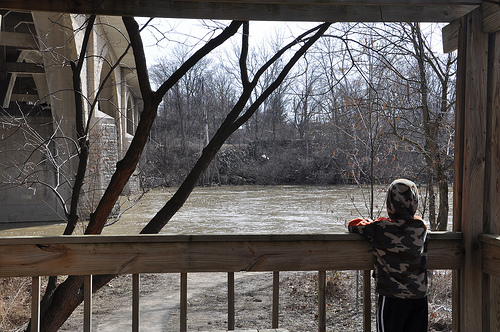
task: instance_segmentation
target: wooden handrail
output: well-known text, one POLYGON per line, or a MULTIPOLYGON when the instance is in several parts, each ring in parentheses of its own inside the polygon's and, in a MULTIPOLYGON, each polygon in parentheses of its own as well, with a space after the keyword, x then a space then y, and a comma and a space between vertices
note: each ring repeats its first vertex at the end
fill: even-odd
MULTIPOLYGON (((92 313, 92 274, 133 274, 133 300, 132 331, 139 331, 139 273, 181 273, 180 331, 187 331, 187 272, 228 272, 228 329, 234 328, 234 271, 273 271, 273 304, 272 327, 278 329, 279 271, 318 271, 318 332, 326 331, 325 296, 326 270, 370 270, 374 262, 369 243, 358 234, 341 234, 296 235, 181 235, 99 236, 69 236, 0 238, 0 252, 9 253, 0 256, 0 277, 33 276, 32 331, 39 331, 39 302, 40 275, 85 275, 84 331, 91 331, 92 313)), ((431 234, 428 250, 428 269, 460 269, 462 233, 437 232, 431 234)), ((500 240, 484 237, 483 243, 495 243, 494 255, 500 255, 500 240)), ((364 316, 364 331, 370 331, 370 314, 365 301, 364 316)), ((364 297, 369 296, 369 291, 364 293, 364 297)))
MULTIPOLYGON (((0 256, 0 277, 63 275, 120 274, 196 272, 280 271, 371 270, 373 261, 369 244, 358 234, 341 233, 337 234, 303 235, 155 235, 129 236, 69 236, 0 238, 0 251, 9 254, 0 256)), ((461 233, 440 232, 431 234, 429 243, 428 262, 428 269, 459 269, 461 253, 461 233)))
POLYGON ((486 234, 479 235, 479 239, 482 244, 482 252, 483 262, 482 266, 483 272, 488 274, 493 275, 500 277, 500 236, 496 235, 486 234))

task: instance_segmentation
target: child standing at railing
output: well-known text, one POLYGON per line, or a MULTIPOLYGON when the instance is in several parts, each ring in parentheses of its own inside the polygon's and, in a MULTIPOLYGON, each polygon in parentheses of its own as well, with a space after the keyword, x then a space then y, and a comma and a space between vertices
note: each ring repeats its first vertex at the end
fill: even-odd
POLYGON ((428 230, 423 220, 415 215, 418 205, 418 191, 416 185, 411 181, 404 179, 399 179, 392 182, 387 192, 387 211, 390 218, 380 218, 373 220, 357 218, 349 222, 348 228, 350 232, 359 233, 369 240, 375 257, 374 274, 378 296, 377 321, 377 332, 409 332, 414 331, 423 332, 427 331, 428 321, 428 313, 427 294, 428 288, 426 267, 428 230))

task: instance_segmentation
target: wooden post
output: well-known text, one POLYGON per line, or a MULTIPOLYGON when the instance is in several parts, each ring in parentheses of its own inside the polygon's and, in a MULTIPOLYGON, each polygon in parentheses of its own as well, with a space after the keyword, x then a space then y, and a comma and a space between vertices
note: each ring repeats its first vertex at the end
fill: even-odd
POLYGON ((228 272, 228 330, 234 330, 235 326, 235 296, 234 281, 234 272, 228 272))
MULTIPOLYGON (((486 192, 487 196, 485 200, 487 217, 485 221, 485 233, 500 235, 500 189, 498 185, 500 182, 500 176, 499 172, 500 166, 500 31, 500 25, 498 21, 498 15, 500 15, 499 6, 492 8, 497 15, 496 24, 496 31, 489 34, 489 48, 488 52, 489 56, 488 71, 488 98, 487 139, 486 172, 487 176, 485 184, 489 185, 486 192)), ((487 314, 484 323, 489 331, 500 331, 500 304, 498 301, 500 298, 500 277, 491 275, 485 278, 484 293, 485 299, 483 307, 487 314)))
POLYGON ((182 332, 186 332, 187 330, 187 273, 183 272, 181 273, 180 294, 180 331, 182 332))
MULTIPOLYGON (((457 97, 455 115, 455 139, 453 193, 453 231, 457 232, 461 232, 462 228, 463 169, 464 165, 464 123, 465 111, 466 61, 467 38, 466 27, 466 17, 461 17, 458 24, 458 48, 456 92, 457 97)), ((460 319, 461 315, 460 296, 460 271, 454 270, 452 273, 452 330, 456 332, 460 331, 460 319)))
POLYGON ((363 332, 371 332, 371 270, 363 270, 363 332))
POLYGON ((84 324, 83 331, 86 332, 90 332, 92 327, 92 275, 88 275, 84 276, 84 324))
POLYGON ((326 271, 319 271, 318 274, 318 332, 326 332, 326 271))
POLYGON ((464 253, 460 275, 460 331, 483 331, 482 313, 483 277, 481 267, 481 255, 478 235, 483 232, 485 186, 489 187, 488 178, 485 173, 487 102, 488 35, 482 32, 481 8, 478 8, 464 17, 459 35, 459 61, 457 94, 463 94, 458 96, 457 113, 458 146, 455 144, 455 152, 460 151, 457 157, 455 172, 461 188, 455 187, 455 193, 459 196, 454 200, 457 216, 454 222, 460 222, 460 226, 463 233, 463 247, 464 253))
POLYGON ((273 271, 273 294, 272 315, 272 327, 273 329, 277 329, 279 325, 279 271, 273 271))
POLYGON ((139 306, 140 290, 140 275, 138 274, 133 274, 132 277, 132 331, 135 332, 139 332, 140 312, 139 306))
POLYGON ((31 290, 32 288, 31 307, 31 332, 39 332, 40 330, 40 278, 40 276, 32 277, 32 285, 31 290))

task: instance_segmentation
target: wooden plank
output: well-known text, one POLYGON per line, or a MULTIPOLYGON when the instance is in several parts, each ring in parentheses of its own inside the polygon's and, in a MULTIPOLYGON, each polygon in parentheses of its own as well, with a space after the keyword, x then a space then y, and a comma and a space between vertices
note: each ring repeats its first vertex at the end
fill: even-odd
POLYGON ((488 145, 490 149, 488 161, 489 163, 489 181, 488 228, 488 232, 494 234, 500 234, 500 188, 498 185, 500 182, 500 151, 500 64, 500 31, 495 33, 490 33, 490 62, 488 71, 489 75, 488 109, 489 109, 490 117, 488 122, 489 126, 489 137, 488 145))
POLYGON ((482 331, 483 324, 482 319, 482 284, 481 255, 478 235, 483 232, 483 226, 485 174, 485 167, 487 94, 488 35, 481 31, 481 12, 480 8, 467 15, 465 20, 467 40, 465 67, 460 69, 465 71, 464 129, 463 181, 462 216, 462 232, 464 236, 463 247, 465 251, 464 262, 461 272, 461 302, 460 329, 464 331, 482 331))
POLYGON ((363 332, 370 332, 371 330, 371 274, 371 270, 364 270, 362 275, 363 283, 363 289, 362 287, 363 295, 363 332))
POLYGON ((479 237, 480 241, 483 243, 488 244, 492 246, 500 247, 500 235, 490 234, 481 234, 479 237))
POLYGON ((443 53, 450 53, 458 49, 458 37, 459 33, 460 19, 456 19, 442 28, 442 33, 443 53))
POLYGON ((481 7, 482 7, 482 18, 483 16, 482 27, 483 31, 488 33, 500 31, 500 6, 497 1, 497 3, 491 3, 483 0, 481 7))
POLYGON ((93 288, 92 281, 92 275, 85 275, 84 278, 84 314, 83 331, 86 332, 91 332, 92 326, 92 286, 93 288))
POLYGON ((325 332, 326 330, 326 271, 319 271, 318 274, 318 332, 325 332))
POLYGON ((33 276, 32 279, 32 285, 31 289, 32 293, 31 298, 31 327, 30 332, 40 332, 40 294, 41 278, 38 276, 33 276))
POLYGON ((482 250, 483 248, 482 259, 483 262, 482 267, 482 271, 488 274, 500 277, 500 236, 488 235, 481 235, 480 239, 482 243, 482 250))
POLYGON ((228 284, 228 330, 234 330, 235 326, 235 290, 234 286, 235 286, 234 272, 229 272, 228 275, 227 286, 228 284))
MULTIPOLYGON (((0 238, 0 251, 9 255, 0 255, 0 276, 74 275, 97 274, 169 273, 186 272, 214 272, 269 271, 369 270, 373 264, 373 256, 368 242, 360 234, 294 235, 196 236, 71 236, 22 238, 0 238)), ((456 269, 460 268, 461 242, 461 235, 457 233, 433 233, 429 241, 428 269, 456 269)))
MULTIPOLYGON (((311 1, 303 0, 216 0, 218 1, 210 0, 179 0, 179 2, 192 3, 236 3, 255 4, 259 3, 270 4, 279 4, 283 5, 300 4, 321 5, 329 6, 336 5, 359 6, 382 6, 402 4, 408 6, 422 5, 439 7, 440 6, 474 5, 479 6, 482 2, 479 0, 309 0, 311 1)), ((142 0, 142 3, 146 6, 152 6, 152 4, 147 0, 146 1, 142 0)), ((161 0, 156 3, 161 3, 166 0, 161 0)), ((99 3, 107 3, 102 1, 99 3)))
MULTIPOLYGON (((492 33, 500 30, 500 5, 487 2, 483 2, 481 6, 482 10, 482 28, 483 32, 492 33)), ((450 53, 458 49, 458 34, 460 22, 460 18, 451 22, 447 25, 443 27, 442 32, 443 53, 450 53)))
MULTIPOLYGON (((461 17, 458 26, 458 41, 459 49, 458 47, 456 94, 457 98, 455 112, 455 137, 454 170, 453 193, 453 232, 461 232, 462 228, 462 211, 464 168, 464 156, 465 104, 466 78, 467 40, 466 17, 461 17)), ((461 280, 461 276, 460 271, 454 270, 452 274, 452 331, 460 331, 461 302, 460 298, 461 280)))
MULTIPOLYGON (((460 265, 462 257, 462 245, 461 240, 449 240, 449 241, 442 239, 440 235, 445 235, 446 233, 431 232, 428 248, 428 269, 460 269, 460 265)), ((451 235, 452 233, 448 233, 451 235)))
MULTIPOLYGON (((339 241, 360 242, 364 238, 357 234, 344 232, 342 233, 302 234, 278 234, 214 235, 80 235, 66 236, 62 235, 50 236, 26 236, 0 237, 0 246, 16 244, 29 245, 68 244, 94 244, 137 243, 185 243, 208 242, 266 242, 275 243, 297 241, 311 242, 318 241, 322 241, 335 242, 339 241)), ((463 240, 463 235, 459 232, 444 232, 438 231, 432 233, 431 240, 448 241, 463 240)))
MULTIPOLYGON (((110 235, 85 235, 65 236, 61 235, 51 236, 28 236, 0 237, 0 245, 19 244, 45 245, 52 244, 75 244, 124 243, 146 243, 150 242, 159 243, 181 243, 212 242, 271 242, 308 241, 347 241, 358 242, 362 239, 361 235, 345 233, 325 233, 321 234, 283 234, 270 235, 266 234, 258 235, 110 235)), ((438 238, 442 240, 461 240, 463 236, 459 233, 449 232, 433 232, 434 238, 438 238)))
POLYGON ((280 291, 279 282, 279 271, 273 271, 273 294, 272 315, 272 328, 278 328, 279 326, 279 295, 280 291))
MULTIPOLYGON (((489 179, 486 183, 489 184, 487 204, 488 216, 485 231, 492 234, 500 234, 500 187, 496 184, 500 183, 500 142, 500 35, 500 31, 490 33, 489 52, 490 61, 488 67, 489 78, 488 83, 488 118, 487 122, 489 126, 487 141, 488 153, 486 161, 487 168, 486 168, 489 179)), ((489 285, 485 290, 486 294, 489 299, 486 310, 489 310, 489 318, 488 322, 490 331, 500 331, 500 298, 500 275, 492 275, 487 278, 489 285)), ((483 30, 484 28, 484 9, 483 11, 483 30)), ((500 10, 500 5, 496 7, 500 10)))
POLYGON ((304 0, 274 1, 270 0, 240 1, 190 1, 146 0, 128 1, 112 0, 90 1, 66 0, 15 0, 1 3, 0 7, 6 9, 42 11, 61 12, 118 16, 128 16, 215 19, 247 20, 298 21, 363 22, 388 22, 411 21, 434 22, 450 22, 468 13, 480 4, 480 0, 460 1, 443 0, 434 2, 428 1, 413 1, 409 0, 398 2, 394 0, 386 1, 377 1, 373 0, 365 1, 316 1, 310 3, 304 0))
POLYGON ((183 272, 182 272, 180 276, 181 277, 180 286, 180 331, 182 332, 186 332, 187 330, 187 273, 183 272))
POLYGON ((133 274, 132 277, 132 332, 139 332, 140 320, 140 275, 138 274, 133 274))

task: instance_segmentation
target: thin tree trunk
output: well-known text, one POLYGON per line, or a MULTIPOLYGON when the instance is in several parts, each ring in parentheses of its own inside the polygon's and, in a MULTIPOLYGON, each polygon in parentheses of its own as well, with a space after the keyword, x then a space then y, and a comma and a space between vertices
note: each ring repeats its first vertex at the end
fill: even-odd
POLYGON ((448 195, 449 191, 447 179, 444 175, 440 175, 440 179, 438 180, 439 202, 439 210, 437 220, 437 230, 442 231, 446 231, 448 226, 448 220, 449 208, 448 199, 449 201, 448 195))
POLYGON ((427 187, 429 198, 429 204, 428 202, 429 209, 428 216, 429 214, 428 220, 430 224, 432 230, 436 230, 437 229, 436 216, 435 195, 434 184, 433 175, 431 170, 429 167, 428 172, 428 176, 429 178, 427 187))

